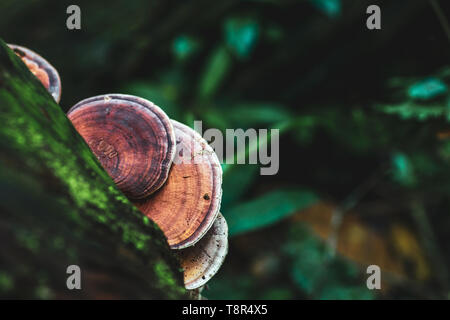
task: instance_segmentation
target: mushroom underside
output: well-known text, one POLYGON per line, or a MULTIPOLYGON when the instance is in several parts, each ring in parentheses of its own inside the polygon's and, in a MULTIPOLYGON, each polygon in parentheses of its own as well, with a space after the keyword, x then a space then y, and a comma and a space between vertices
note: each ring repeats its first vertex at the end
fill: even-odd
POLYGON ((190 290, 198 288, 207 283, 217 272, 221 266, 228 252, 228 227, 225 219, 220 212, 212 227, 200 241, 195 245, 191 247, 177 251, 177 253, 180 259, 181 265, 184 270, 184 275, 185 287, 190 290))

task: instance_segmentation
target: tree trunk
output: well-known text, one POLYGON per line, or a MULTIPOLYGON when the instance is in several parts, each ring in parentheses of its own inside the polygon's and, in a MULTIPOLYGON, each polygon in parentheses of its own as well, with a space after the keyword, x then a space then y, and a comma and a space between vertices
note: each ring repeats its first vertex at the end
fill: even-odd
POLYGON ((113 182, 51 96, 15 54, 0 39, 0 298, 132 298, 173 299, 186 297, 181 270, 177 260, 172 254, 161 230, 151 221, 142 215, 115 186, 113 182), (69 276, 66 272, 68 265, 78 265, 81 270, 81 289, 69 290, 65 283, 69 276))

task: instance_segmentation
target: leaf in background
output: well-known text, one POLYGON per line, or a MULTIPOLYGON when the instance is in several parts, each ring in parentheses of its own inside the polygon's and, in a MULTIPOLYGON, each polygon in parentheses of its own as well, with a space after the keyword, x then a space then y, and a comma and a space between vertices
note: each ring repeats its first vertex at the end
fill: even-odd
POLYGON ((302 117, 295 121, 300 124, 296 126, 303 130, 307 138, 309 133, 313 134, 314 130, 318 131, 323 129, 331 139, 342 145, 356 153, 365 154, 375 148, 384 147, 389 143, 390 135, 382 121, 383 116, 375 117, 367 111, 360 108, 356 108, 344 113, 336 106, 325 111, 316 113, 304 118, 302 117))
POLYGON ((210 128, 215 128, 220 130, 224 135, 225 133, 227 128, 233 128, 233 127, 224 116, 224 113, 214 107, 211 107, 204 110, 201 117, 206 123, 209 129, 210 128))
POLYGON ((241 128, 245 129, 250 128, 265 128, 277 123, 281 123, 291 119, 293 115, 285 106, 279 104, 264 102, 244 102, 231 105, 224 101, 221 101, 218 105, 207 108, 202 112, 202 119, 207 122, 208 127, 216 128, 224 132, 228 128, 241 128))
POLYGON ((269 25, 265 30, 265 36, 268 41, 271 42, 275 43, 278 42, 284 38, 284 32, 282 28, 280 26, 276 25, 269 25))
POLYGON ((214 50, 209 59, 207 63, 206 68, 201 77, 199 86, 198 91, 198 96, 202 99, 207 99, 212 97, 216 92, 223 81, 231 65, 231 57, 225 46, 219 46, 214 50))
POLYGON ((376 108, 384 113, 397 115, 404 120, 410 120, 408 119, 423 121, 433 118, 444 118, 450 122, 450 97, 447 84, 450 80, 450 67, 443 67, 440 71, 434 74, 434 76, 425 79, 393 77, 387 81, 387 86, 395 91, 390 96, 396 101, 402 101, 397 103, 391 103, 377 106, 376 108))
POLYGON ((338 283, 333 284, 332 286, 328 285, 322 290, 318 296, 318 299, 325 300, 371 300, 375 298, 373 293, 367 289, 368 288, 362 285, 342 286, 338 283))
POLYGON ((436 78, 431 78, 421 81, 410 86, 408 90, 408 94, 411 98, 419 100, 429 100, 445 94, 446 94, 448 90, 447 85, 440 80, 436 78))
POLYGON ((221 207, 222 211, 226 212, 230 205, 233 205, 236 201, 240 199, 257 177, 258 173, 259 165, 244 164, 246 165, 235 165, 227 170, 223 177, 223 185, 222 183, 223 193, 221 207))
POLYGON ((263 102, 245 102, 236 104, 229 107, 222 107, 219 112, 221 112, 223 117, 234 127, 246 128, 268 125, 288 120, 292 118, 292 113, 284 106, 279 104, 263 102))
MULTIPOLYGON (((424 253, 413 231, 400 225, 393 225, 390 230, 385 234, 371 228, 362 221, 355 212, 347 212, 344 216, 336 236, 337 242, 337 252, 343 257, 362 266, 366 266, 374 264, 379 266, 384 271, 396 276, 400 279, 403 277, 410 277, 415 280, 425 280, 430 276, 429 271, 429 267, 426 261, 424 253)), ((304 226, 306 225, 324 242, 328 240, 333 231, 332 220, 332 216, 336 209, 334 204, 323 202, 319 202, 303 210, 290 217, 289 221, 294 227, 296 223, 300 223, 304 226)), ((388 290, 390 285, 388 281, 383 281, 382 290, 388 290)), ((296 241, 303 241, 300 235, 296 235, 296 241)))
POLYGON ((283 286, 276 287, 270 286, 272 287, 268 288, 266 292, 262 292, 261 300, 289 300, 294 298, 293 293, 291 289, 287 287, 281 287, 283 286))
POLYGON ((417 182, 414 171, 413 167, 407 155, 401 152, 397 152, 392 155, 391 161, 392 173, 393 179, 403 186, 409 187, 414 186, 417 182))
POLYGON ((227 212, 224 213, 229 226, 229 235, 232 236, 267 226, 272 224, 290 215, 299 210, 307 207, 318 201, 318 197, 309 190, 278 190, 267 193, 251 201, 240 204, 232 208, 227 212))
POLYGON ((315 116, 300 116, 296 118, 293 128, 294 137, 301 145, 309 143, 312 141, 315 131, 320 124, 320 120, 315 116))
MULTIPOLYGON (((444 160, 444 162, 450 164, 450 140, 448 141, 443 141, 443 142, 440 146, 438 151, 440 158, 444 160)), ((447 135, 450 136, 450 132, 446 132, 447 135)), ((449 137, 445 138, 448 139, 448 138, 449 137)))
POLYGON ((340 15, 341 11, 341 1, 339 0, 310 0, 311 3, 322 12, 326 14, 328 16, 332 18, 334 18, 340 15))
POLYGON ((291 265, 290 274, 295 284, 312 298, 319 299, 372 299, 373 295, 366 286, 359 269, 351 262, 338 256, 332 256, 329 249, 324 242, 321 241, 304 226, 296 224, 290 226, 288 237, 288 241, 283 245, 282 250, 291 261, 291 265))
POLYGON ((445 163, 444 165, 446 169, 442 170, 442 165, 438 162, 434 156, 429 154, 425 152, 416 152, 409 156, 411 164, 414 170, 414 172, 418 178, 417 180, 421 180, 422 183, 426 178, 434 180, 435 184, 437 176, 441 179, 447 180, 449 178, 443 178, 447 176, 445 173, 448 167, 445 163))
POLYGON ((172 49, 173 53, 177 60, 181 61, 185 61, 186 60, 190 57, 197 51, 199 47, 199 43, 193 38, 189 36, 185 35, 179 35, 179 36, 175 38, 173 42, 172 49))
POLYGON ((180 111, 177 106, 175 102, 178 94, 177 91, 177 87, 171 84, 156 84, 144 82, 135 82, 126 86, 122 90, 123 93, 135 95, 141 97, 150 101, 154 103, 164 110, 170 118, 179 118, 180 111))
POLYGON ((323 275, 323 270, 319 267, 324 264, 325 260, 329 255, 329 253, 324 245, 316 239, 308 234, 306 230, 301 230, 298 227, 297 234, 294 239, 291 238, 283 247, 283 251, 292 259, 291 274, 294 281, 300 288, 303 291, 310 295, 312 294, 318 283, 323 275))
POLYGON ((231 18, 226 21, 224 26, 225 36, 225 40, 228 46, 232 51, 238 58, 243 59, 248 58, 259 36, 259 25, 257 21, 253 19, 245 18, 231 18))
POLYGON ((239 273, 241 274, 235 274, 229 275, 222 272, 217 275, 213 278, 209 284, 209 289, 201 294, 204 295, 209 299, 225 299, 238 300, 249 299, 254 285, 254 282, 250 275, 239 273))
POLYGON ((316 297, 319 299, 330 299, 351 300, 355 299, 364 300, 374 299, 377 292, 368 289, 366 283, 367 275, 365 272, 364 268, 361 268, 356 264, 339 256, 333 256, 326 264, 325 272, 326 280, 321 282, 318 286, 316 297))
POLYGON ((447 121, 450 121, 450 102, 437 104, 437 103, 429 105, 421 104, 416 103, 412 101, 407 101, 402 103, 394 105, 381 105, 376 107, 381 111, 387 114, 392 114, 397 115, 404 120, 415 119, 415 120, 424 121, 430 118, 439 118, 441 117, 446 118, 447 121))
POLYGON ((430 276, 430 270, 429 266, 422 249, 415 235, 410 230, 403 226, 398 224, 394 224, 391 228, 391 237, 394 248, 398 254, 403 260, 409 262, 409 268, 412 269, 414 277, 419 280, 423 281, 427 280, 430 276))

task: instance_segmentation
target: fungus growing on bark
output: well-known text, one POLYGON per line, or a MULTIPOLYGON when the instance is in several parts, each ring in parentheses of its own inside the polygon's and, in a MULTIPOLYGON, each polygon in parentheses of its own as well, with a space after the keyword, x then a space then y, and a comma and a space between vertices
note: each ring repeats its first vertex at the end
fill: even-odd
POLYGON ((7 45, 18 55, 28 68, 40 81, 53 97, 56 102, 59 102, 61 97, 61 83, 59 75, 57 71, 49 62, 39 55, 31 50, 21 46, 12 44, 7 45))
POLYGON ((135 96, 119 94, 110 94, 92 97, 81 101, 71 108, 67 114, 70 120, 122 192, 132 199, 138 199, 145 198, 163 185, 167 178, 175 153, 176 144, 173 127, 168 117, 160 108, 149 101, 135 96))
POLYGON ((69 110, 68 117, 118 186, 144 214, 156 222, 164 233, 171 248, 176 250, 184 269, 185 285, 188 290, 201 287, 218 271, 226 255, 228 248, 228 229, 224 218, 219 212, 222 193, 222 168, 214 151, 198 133, 189 127, 174 120, 170 120, 161 109, 149 101, 134 96, 118 94, 110 94, 84 99, 69 110))
POLYGON ((185 287, 190 290, 199 288, 208 282, 217 272, 221 266, 224 260, 228 250, 228 228, 224 217, 219 213, 211 228, 199 242, 193 246, 178 251, 178 255, 180 259, 182 268, 184 269, 184 277, 185 287))
POLYGON ((177 147, 176 155, 167 182, 158 192, 142 201, 136 201, 135 205, 146 215, 158 224, 166 236, 170 247, 176 249, 185 248, 194 244, 202 238, 212 225, 218 214, 220 206, 222 191, 221 187, 222 181, 222 170, 218 159, 214 151, 198 133, 189 127, 171 119, 175 132, 177 147))

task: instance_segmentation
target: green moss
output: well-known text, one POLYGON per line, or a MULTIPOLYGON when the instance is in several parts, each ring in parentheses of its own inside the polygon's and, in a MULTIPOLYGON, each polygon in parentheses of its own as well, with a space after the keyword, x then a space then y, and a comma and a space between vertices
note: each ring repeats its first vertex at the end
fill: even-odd
POLYGON ((169 290, 170 294, 174 296, 186 294, 186 290, 184 288, 180 287, 176 287, 177 280, 173 277, 173 274, 167 264, 163 261, 159 261, 155 263, 154 268, 157 278, 159 282, 159 286, 165 290, 169 290), (175 290, 172 289, 175 288, 175 290))
POLYGON ((147 234, 137 231, 133 229, 128 225, 122 225, 121 227, 123 231, 123 241, 126 243, 132 244, 136 249, 141 250, 148 248, 146 244, 151 240, 151 237, 147 234))

